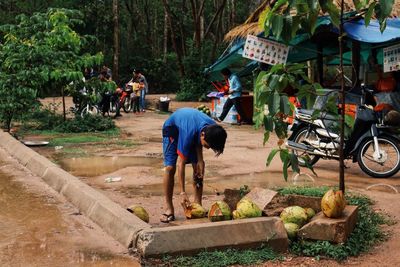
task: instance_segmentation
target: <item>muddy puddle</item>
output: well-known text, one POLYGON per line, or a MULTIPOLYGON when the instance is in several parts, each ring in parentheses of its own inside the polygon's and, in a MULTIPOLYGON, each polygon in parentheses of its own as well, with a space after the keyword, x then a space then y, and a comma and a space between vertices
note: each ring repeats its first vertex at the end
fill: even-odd
MULTIPOLYGON (((61 212, 57 206, 57 202, 54 198, 42 195, 38 195, 29 191, 19 182, 12 180, 14 179, 0 170, 0 261, 2 266, 108 266, 113 264, 117 266, 140 266, 130 258, 119 256, 99 248, 95 248, 85 245, 80 239, 79 227, 69 221, 65 221, 61 212)), ((4 165, 0 161, 0 167, 4 165)))
POLYGON ((63 158, 57 160, 58 164, 65 170, 76 176, 92 177, 114 172, 115 171, 128 167, 135 166, 151 166, 159 168, 157 169, 162 169, 162 159, 158 158, 146 157, 118 156, 106 157, 108 156, 94 156, 90 157, 85 157, 63 158))

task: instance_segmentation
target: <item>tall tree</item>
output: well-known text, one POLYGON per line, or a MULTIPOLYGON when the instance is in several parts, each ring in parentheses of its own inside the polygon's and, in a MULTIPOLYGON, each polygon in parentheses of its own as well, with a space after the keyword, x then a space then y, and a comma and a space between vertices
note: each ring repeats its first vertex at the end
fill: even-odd
POLYGON ((113 0, 113 21, 114 25, 113 40, 114 40, 113 47, 113 78, 118 84, 119 82, 119 66, 120 46, 120 36, 119 15, 119 1, 117 0, 113 0))

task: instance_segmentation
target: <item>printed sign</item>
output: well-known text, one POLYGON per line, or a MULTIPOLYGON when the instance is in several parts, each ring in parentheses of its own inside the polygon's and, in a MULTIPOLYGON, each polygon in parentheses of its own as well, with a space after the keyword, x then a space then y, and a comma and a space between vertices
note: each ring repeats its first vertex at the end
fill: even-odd
POLYGON ((246 41, 244 49, 242 56, 249 59, 261 62, 272 65, 280 64, 284 64, 286 63, 289 51, 289 47, 280 43, 250 35, 248 35, 246 41))
POLYGON ((383 49, 384 59, 384 72, 387 72, 396 71, 400 70, 400 44, 389 47, 387 47, 383 49))

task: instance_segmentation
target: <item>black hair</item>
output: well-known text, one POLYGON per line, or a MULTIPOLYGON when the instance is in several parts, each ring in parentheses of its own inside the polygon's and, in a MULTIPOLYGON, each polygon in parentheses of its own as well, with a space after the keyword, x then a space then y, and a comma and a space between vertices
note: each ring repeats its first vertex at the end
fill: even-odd
POLYGON ((219 125, 215 124, 211 125, 206 126, 203 130, 204 134, 204 139, 208 144, 210 147, 216 154, 218 156, 223 153, 227 136, 227 134, 224 128, 219 125))
POLYGON ((224 75, 229 76, 233 73, 229 70, 231 69, 225 68, 221 70, 221 74, 224 75))

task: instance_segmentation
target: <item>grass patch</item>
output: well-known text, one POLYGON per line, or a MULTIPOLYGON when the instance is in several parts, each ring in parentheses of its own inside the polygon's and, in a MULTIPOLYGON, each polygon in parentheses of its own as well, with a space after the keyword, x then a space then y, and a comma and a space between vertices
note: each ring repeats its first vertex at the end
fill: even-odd
POLYGON ((119 146, 128 147, 132 147, 137 145, 136 143, 131 140, 117 140, 114 144, 119 146))
MULTIPOLYGON (((385 240, 385 235, 380 226, 389 222, 384 216, 373 211, 371 207, 373 203, 367 196, 346 193, 346 199, 349 205, 356 205, 359 207, 358 214, 358 220, 354 230, 347 241, 342 244, 336 244, 326 241, 314 241, 302 240, 300 239, 290 243, 290 250, 291 253, 302 256, 311 256, 317 258, 330 258, 340 261, 352 256, 356 256, 369 250, 378 243, 385 240)), ((294 194, 312 196, 322 197, 329 187, 318 187, 314 188, 298 187, 291 187, 289 188, 283 188, 278 190, 280 194, 294 194)))
POLYGON ((268 247, 263 246, 258 249, 239 250, 233 249, 229 249, 222 251, 214 251, 212 252, 204 251, 194 256, 182 256, 174 258, 166 257, 162 260, 169 263, 169 265, 174 266, 180 267, 187 266, 200 267, 204 266, 213 267, 220 267, 233 265, 237 264, 242 265, 249 265, 260 264, 267 261, 276 260, 281 260, 284 258, 278 254, 268 247))
POLYGON ((108 140, 107 138, 99 136, 89 135, 70 135, 72 136, 57 137, 53 138, 48 145, 53 146, 62 146, 70 144, 92 143, 97 142, 104 142, 108 140))
POLYGON ((61 152, 64 156, 65 157, 77 156, 82 157, 88 155, 88 154, 84 149, 80 148, 70 147, 66 147, 61 150, 61 152))

